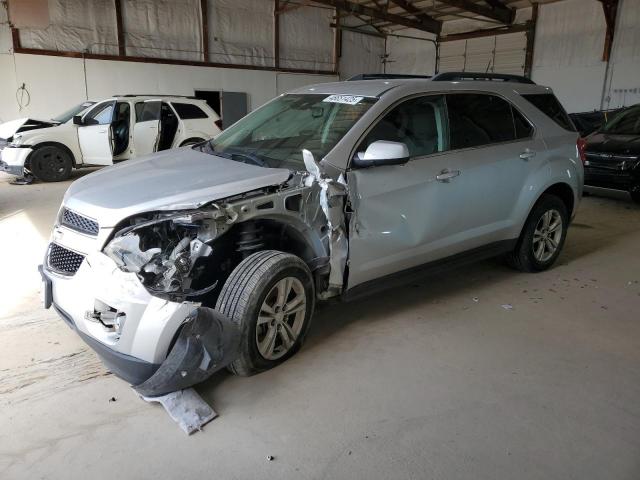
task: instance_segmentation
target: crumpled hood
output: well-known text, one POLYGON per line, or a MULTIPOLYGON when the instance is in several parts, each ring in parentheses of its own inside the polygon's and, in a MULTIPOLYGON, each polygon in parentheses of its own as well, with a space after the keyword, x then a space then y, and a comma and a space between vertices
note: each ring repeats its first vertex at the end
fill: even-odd
POLYGON ((256 189, 283 183, 290 177, 289 169, 275 169, 249 165, 184 147, 150 155, 99 170, 76 181, 69 187, 63 202, 66 207, 97 220, 101 227, 112 227, 129 216, 150 211, 193 208, 205 203, 256 189))
POLYGON ((15 133, 49 127, 56 126, 57 123, 49 121, 30 118, 21 118, 0 124, 0 139, 7 139, 13 136, 15 133))

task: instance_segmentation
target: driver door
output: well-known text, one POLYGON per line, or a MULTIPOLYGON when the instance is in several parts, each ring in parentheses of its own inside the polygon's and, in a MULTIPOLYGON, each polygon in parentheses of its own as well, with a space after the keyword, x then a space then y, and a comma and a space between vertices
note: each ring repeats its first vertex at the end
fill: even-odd
POLYGON ((156 99, 140 102, 135 105, 136 121, 133 132, 133 141, 136 156, 146 155, 156 151, 160 135, 160 125, 161 101, 156 99))
POLYGON ((116 101, 107 101, 99 104, 92 108, 82 119, 82 124, 78 126, 78 136, 79 144, 83 157, 83 162, 88 164, 103 165, 110 165, 113 163, 112 144, 112 131, 111 126, 113 119, 116 101))

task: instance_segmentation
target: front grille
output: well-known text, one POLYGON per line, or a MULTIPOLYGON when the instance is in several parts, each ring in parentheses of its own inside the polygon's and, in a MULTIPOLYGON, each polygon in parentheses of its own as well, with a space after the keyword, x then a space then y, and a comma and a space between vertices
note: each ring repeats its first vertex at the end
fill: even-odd
POLYGON ((55 243, 51 243, 49 249, 47 264, 53 270, 66 275, 72 275, 76 273, 85 257, 80 254, 67 249, 55 243))
POLYGON ((97 222, 87 217, 76 213, 71 210, 64 208, 62 213, 61 220, 62 225, 64 225, 74 230, 94 236, 98 235, 99 226, 97 222))

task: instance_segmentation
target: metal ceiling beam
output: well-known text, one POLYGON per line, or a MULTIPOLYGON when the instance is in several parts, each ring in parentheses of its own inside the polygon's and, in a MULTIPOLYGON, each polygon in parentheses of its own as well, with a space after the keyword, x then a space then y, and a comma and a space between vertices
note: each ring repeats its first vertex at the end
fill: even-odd
POLYGON ((345 0, 314 0, 315 3, 333 7, 349 14, 366 16, 380 20, 387 21, 399 25, 436 34, 440 33, 441 27, 441 23, 428 17, 423 19, 412 19, 383 11, 345 0))
POLYGON ((437 0, 441 3, 454 7, 482 16, 498 21, 504 24, 511 24, 515 17, 515 11, 512 9, 503 5, 501 6, 484 6, 480 4, 477 4, 470 0, 437 0))
POLYGON ((530 29, 530 25, 528 24, 516 24, 494 28, 477 30, 455 34, 450 34, 445 36, 439 37, 438 42, 447 42, 459 40, 463 40, 499 35, 521 32, 526 32, 530 29))
POLYGON ((423 22, 427 22, 434 21, 434 19, 419 8, 413 5, 410 1, 406 0, 390 0, 390 2, 396 5, 412 15, 423 22))

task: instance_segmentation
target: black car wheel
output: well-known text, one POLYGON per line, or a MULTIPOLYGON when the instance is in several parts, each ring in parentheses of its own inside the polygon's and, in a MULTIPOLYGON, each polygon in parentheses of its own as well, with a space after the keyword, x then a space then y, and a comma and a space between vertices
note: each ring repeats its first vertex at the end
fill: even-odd
POLYGON ((36 149, 29 157, 30 170, 35 177, 45 182, 54 182, 66 180, 70 176, 73 165, 71 156, 64 150, 56 146, 48 145, 36 149))
POLYGON ((634 202, 640 204, 640 185, 637 185, 631 189, 629 193, 631 197, 634 202))

